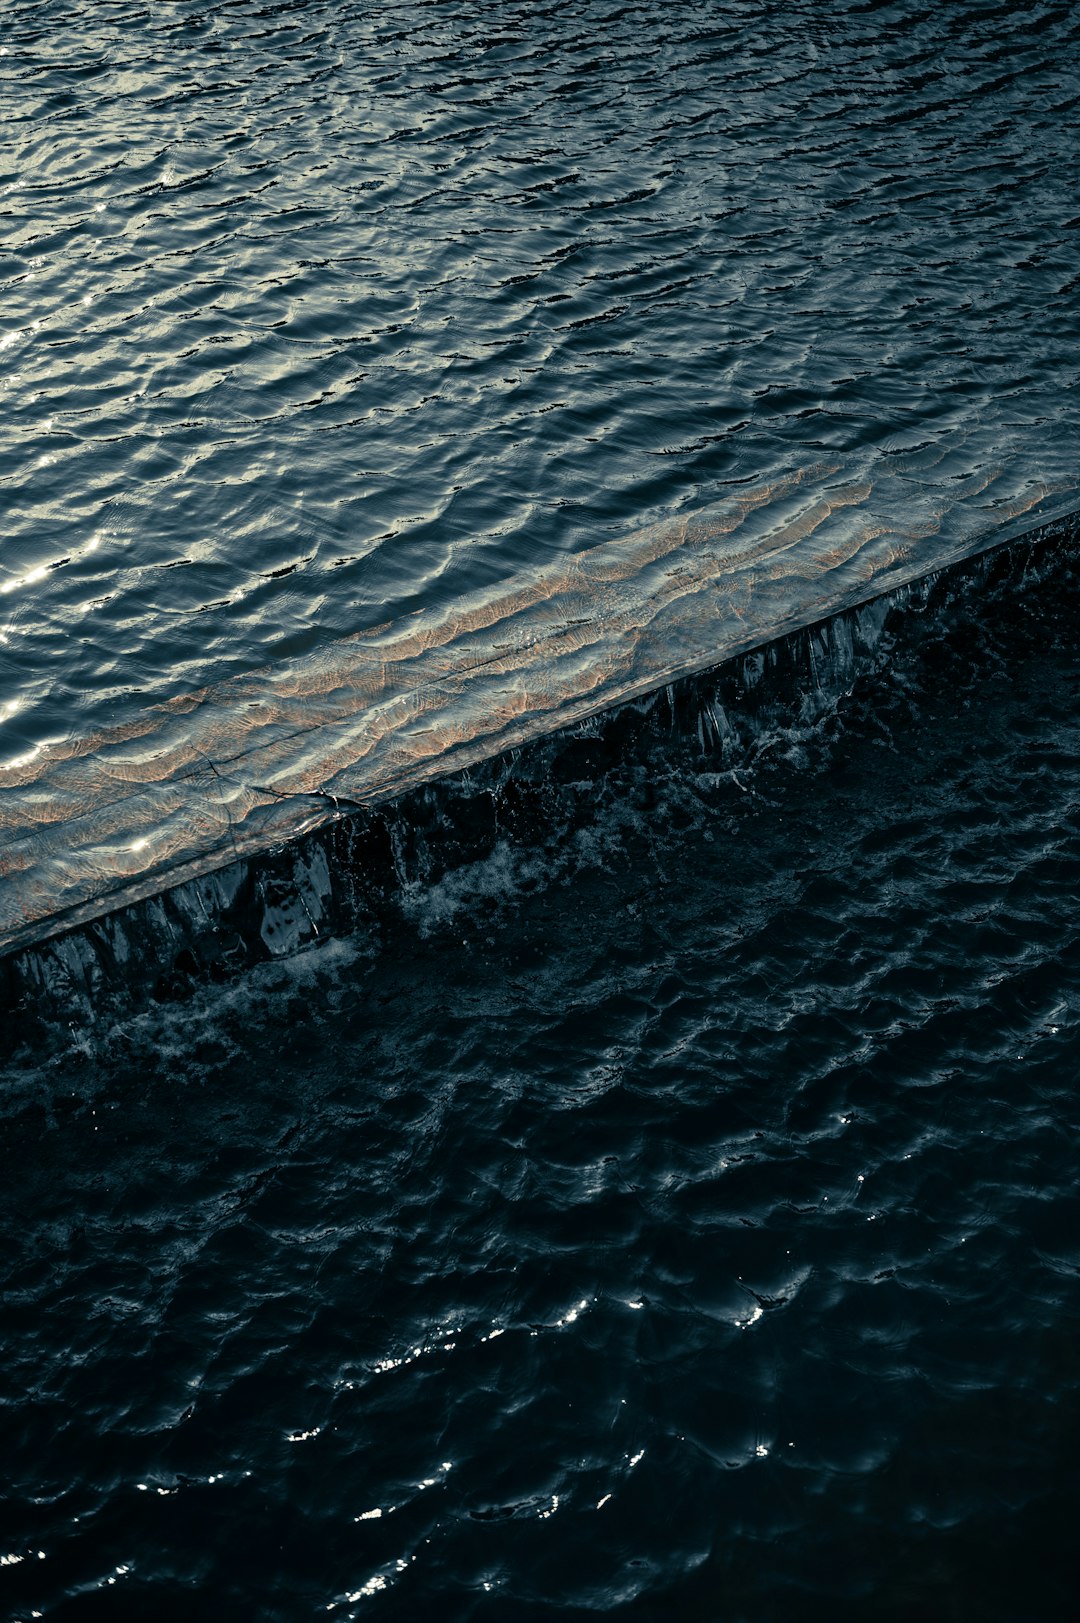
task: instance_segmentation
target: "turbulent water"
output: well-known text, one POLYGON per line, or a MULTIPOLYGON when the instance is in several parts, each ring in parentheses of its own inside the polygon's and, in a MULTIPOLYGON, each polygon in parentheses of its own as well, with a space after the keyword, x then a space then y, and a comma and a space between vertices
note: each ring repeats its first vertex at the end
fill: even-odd
MULTIPOLYGON (((278 903, 276 869, 248 878, 264 910, 243 940, 224 908, 211 961, 179 937, 180 902, 148 911, 126 959, 103 929, 45 954, 0 1018, 0 1610, 14 1618, 258 1617, 819 1619, 839 1613, 1040 1623, 1069 1612, 1080 1404, 1080 1226, 1074 1057, 1080 1022, 1080 588, 1074 541, 913 594, 777 659, 680 689, 389 809, 362 853, 333 825, 351 912, 278 903)), ((381 626, 451 624, 527 577, 560 578, 588 553, 811 468, 915 470, 940 515, 982 490, 991 518, 1070 501, 1077 479, 1079 21, 1073 6, 857 4, 484 5, 8 0, 2 28, 0 708, 0 757, 61 849, 68 815, 85 814, 84 742, 228 692, 230 719, 381 626)), ((919 521, 929 570, 951 532, 919 521)), ((0 828, 21 825, 3 778, 0 828)))
POLYGON ((560 817, 433 882, 415 860, 374 928, 121 1020, 82 1018, 8 1064, 0 1168, 4 1233, 5 1583, 14 1617, 188 1617, 196 1604, 230 1616, 571 1617, 818 1618, 852 1605, 883 1617, 1046 1619, 1069 1612, 1080 1397, 1080 1222, 1076 1194, 1080 843, 1080 579, 1063 564, 1049 578, 912 615, 885 668, 812 725, 774 731, 729 775, 693 739, 577 778, 578 816, 560 817))

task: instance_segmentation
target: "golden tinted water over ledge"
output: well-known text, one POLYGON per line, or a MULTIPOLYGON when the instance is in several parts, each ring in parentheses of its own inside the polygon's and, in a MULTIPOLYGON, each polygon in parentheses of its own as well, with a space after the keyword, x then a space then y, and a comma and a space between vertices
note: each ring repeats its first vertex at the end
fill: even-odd
POLYGON ((313 654, 153 705, 105 732, 49 740, 0 764, 0 952, 24 947, 307 832, 355 805, 374 805, 766 644, 1023 535, 1042 536, 1076 509, 1076 483, 1040 484, 1002 464, 960 478, 948 475, 945 451, 925 451, 853 468, 819 463, 749 486, 725 501, 525 572, 502 584, 333 643, 313 654))

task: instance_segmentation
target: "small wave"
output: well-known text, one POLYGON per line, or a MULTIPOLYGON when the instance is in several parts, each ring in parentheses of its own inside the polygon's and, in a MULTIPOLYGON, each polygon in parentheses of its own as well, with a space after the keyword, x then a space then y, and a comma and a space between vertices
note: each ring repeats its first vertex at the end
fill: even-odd
POLYGON ((402 917, 422 936, 438 937, 574 875, 618 866, 650 821, 693 825, 708 800, 752 804, 770 793, 768 771, 778 763, 798 771, 814 770, 843 716, 859 714, 862 727, 887 733, 902 713, 936 703, 935 679, 953 693, 1003 657, 980 627, 1017 614, 1051 581, 1059 590, 1069 577, 1072 529, 1066 525, 1058 542, 1036 547, 1025 541, 774 642, 700 676, 693 676, 372 807, 332 802, 304 814, 315 825, 305 837, 239 859, 121 909, 105 912, 92 923, 0 960, 11 1037, 67 1020, 94 1021, 113 1001, 185 999, 200 982, 226 981, 249 965, 293 955, 342 937, 374 953, 387 917, 402 917), (982 637, 983 656, 973 662, 966 642, 982 637))
MULTIPOLYGON (((459 774, 716 666, 762 650, 792 649, 809 664, 810 691, 824 691, 879 638, 882 609, 872 605, 1025 528, 1032 543, 1072 534, 1072 515, 1033 524, 1031 510, 1007 505, 1004 520, 978 486, 973 507, 958 498, 932 556, 912 546, 922 527, 918 494, 903 476, 859 482, 815 479, 805 472, 747 489, 729 503, 533 572, 510 584, 347 640, 307 658, 151 708, 105 734, 44 741, 0 764, 4 800, 0 860, 5 876, 0 942, 9 951, 155 896, 170 886, 217 873, 216 889, 240 884, 241 865, 271 847, 358 810, 397 800, 437 778, 459 774), (830 673, 821 681, 813 666, 824 659, 830 673)), ((330 882, 313 868, 293 899, 306 918, 284 916, 266 928, 294 946, 309 930, 318 933, 330 882)), ((722 706, 698 704, 697 731, 722 736, 732 725, 722 706)), ((1030 501, 1062 505, 1062 493, 1041 492, 1030 501)), ((754 659, 741 666, 740 681, 754 685, 754 659)), ((937 493, 926 500, 941 523, 937 493)))

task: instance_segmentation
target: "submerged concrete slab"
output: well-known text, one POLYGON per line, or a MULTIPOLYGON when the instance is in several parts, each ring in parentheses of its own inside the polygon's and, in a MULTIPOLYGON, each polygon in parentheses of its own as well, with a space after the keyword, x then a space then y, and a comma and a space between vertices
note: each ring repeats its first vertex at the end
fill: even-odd
POLYGON ((1024 535, 1048 535, 1067 523, 1080 500, 1076 484, 1041 485, 1003 466, 951 477, 940 450, 850 468, 818 464, 749 486, 706 509, 547 563, 498 586, 333 643, 308 656, 155 705, 94 736, 51 739, 0 765, 0 952, 15 951, 294 838, 358 805, 372 806, 763 645, 1024 535))

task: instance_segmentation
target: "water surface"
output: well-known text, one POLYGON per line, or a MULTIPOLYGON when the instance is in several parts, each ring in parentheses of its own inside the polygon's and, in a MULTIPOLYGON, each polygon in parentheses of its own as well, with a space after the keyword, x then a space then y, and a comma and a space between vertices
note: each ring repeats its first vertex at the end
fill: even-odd
POLYGON ((194 1605, 246 1616, 817 1619, 854 1606, 880 1615, 1043 1620, 1068 1614, 1080 1394, 1080 1217, 1076 1197, 1080 749, 1077 578, 1061 569, 1048 581, 914 620, 888 667, 813 727, 776 732, 736 774, 718 773, 693 739, 578 781, 579 812, 433 881, 415 858, 378 926, 176 1002, 54 1030, 51 1048, 8 1061, 0 1149, 4 1235, 5 1540, 13 1617, 188 1617, 194 1605))
MULTIPOLYGON (((213 984, 197 974, 160 984, 135 961, 123 999, 74 998, 40 1030, 5 1022, 0 1114, 3 1309, 0 1582, 12 1618, 324 1617, 818 1619, 839 1613, 1040 1623, 1069 1611, 1080 1399, 1080 1223, 1076 1195, 1080 751, 1077 576, 1065 552, 1050 565, 912 603, 851 693, 747 735, 734 755, 717 734, 655 727, 625 753, 572 738, 549 796, 490 799, 498 834, 481 860, 438 867, 428 857, 449 802, 432 792, 425 827, 398 828, 393 886, 364 926, 213 984)), ((30 757, 55 811, 84 742, 221 683, 280 683, 414 613, 428 626, 542 571, 808 467, 914 470, 936 511, 984 488, 1003 514, 1065 499, 1076 478, 1078 21, 1075 7, 960 4, 383 5, 9 0, 2 53, 0 764, 30 757)), ((925 528, 927 569, 950 535, 925 528)))
POLYGON ((2 192, 3 384, 3 759, 129 715, 134 709, 434 605, 799 466, 927 456, 940 492, 1007 467, 1014 497, 1076 481, 1077 251, 1077 21, 1072 7, 683 4, 290 5, 11 0, 0 67, 8 175, 2 192))

